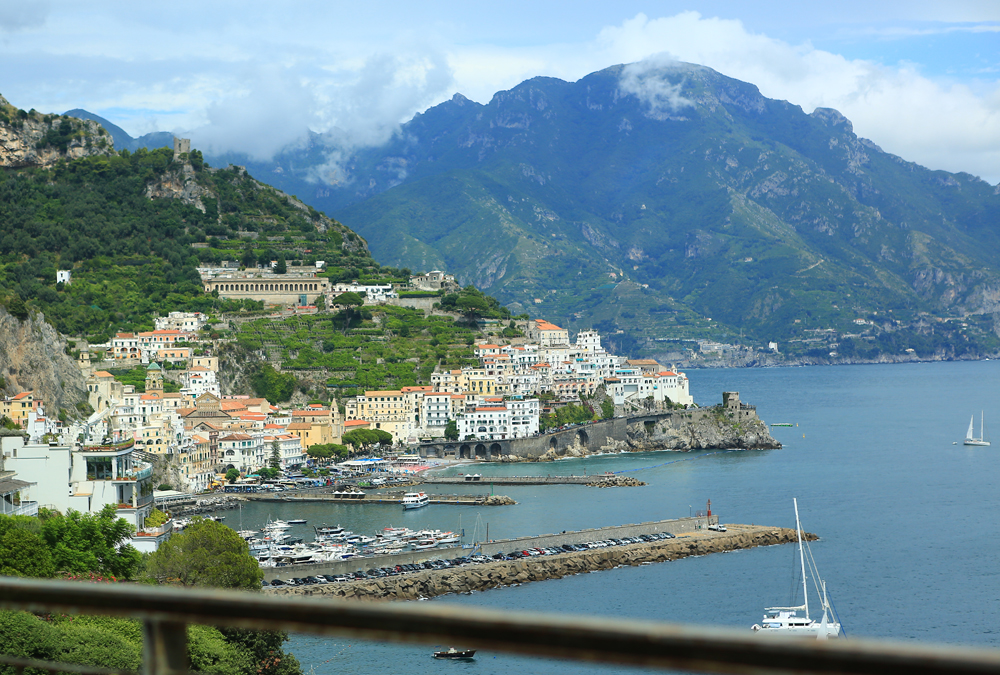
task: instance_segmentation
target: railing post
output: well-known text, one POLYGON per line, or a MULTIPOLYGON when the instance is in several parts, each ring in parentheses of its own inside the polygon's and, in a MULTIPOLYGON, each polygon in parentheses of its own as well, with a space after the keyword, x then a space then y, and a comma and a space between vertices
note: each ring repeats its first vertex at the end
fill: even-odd
POLYGON ((144 654, 142 675, 187 675, 188 671, 186 624, 181 623, 165 622, 154 620, 145 620, 144 625, 144 654))

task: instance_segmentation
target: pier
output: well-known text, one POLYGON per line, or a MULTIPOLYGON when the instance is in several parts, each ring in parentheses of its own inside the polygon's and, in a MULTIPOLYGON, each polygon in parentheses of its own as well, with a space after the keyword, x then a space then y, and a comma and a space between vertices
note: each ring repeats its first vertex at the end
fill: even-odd
MULTIPOLYGON (((248 500, 273 503, 330 502, 341 504, 402 504, 404 492, 364 493, 359 492, 348 495, 328 493, 319 493, 292 495, 262 494, 248 495, 248 500)), ((430 498, 429 504, 443 504, 457 506, 478 506, 489 505, 491 495, 485 494, 463 495, 441 495, 427 494, 430 498)), ((492 500, 497 504, 497 497, 492 500)))
POLYGON ((479 483, 497 485, 547 485, 564 484, 585 485, 597 482, 605 478, 612 478, 611 474, 582 475, 540 476, 482 476, 478 474, 443 477, 429 476, 421 479, 424 484, 460 484, 479 483))

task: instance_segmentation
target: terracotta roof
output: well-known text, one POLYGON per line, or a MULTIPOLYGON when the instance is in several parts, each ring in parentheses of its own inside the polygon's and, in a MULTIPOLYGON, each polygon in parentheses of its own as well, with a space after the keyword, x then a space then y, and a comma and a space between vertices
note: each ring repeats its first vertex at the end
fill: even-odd
POLYGON ((292 423, 287 425, 286 429, 290 431, 295 430, 308 430, 312 428, 311 424, 304 422, 297 423, 292 423))
POLYGON ((660 373, 658 373, 662 376, 675 376, 678 374, 672 371, 663 371, 660 373))
POLYGON ((366 426, 370 425, 370 422, 363 420, 346 420, 343 425, 344 427, 355 426, 366 426))
POLYGON ((32 394, 32 392, 22 392, 14 396, 12 400, 19 400, 32 394))
POLYGON ((366 391, 365 394, 366 397, 384 396, 401 396, 403 393, 399 390, 375 390, 371 391, 366 391))
POLYGON ((625 364, 632 365, 659 365, 658 361, 651 359, 628 359, 625 364))
POLYGON ((252 440, 252 437, 245 434, 235 433, 219 439, 221 441, 247 440, 252 440))
POLYGON ((429 386, 410 386, 408 387, 404 387, 400 390, 404 393, 421 392, 428 392, 433 391, 433 387, 429 386))
POLYGON ((507 411, 506 407, 500 406, 484 406, 482 407, 478 407, 474 410, 479 411, 507 411))
POLYGON ((113 375, 106 371, 101 370, 103 371, 98 371, 93 374, 96 377, 114 377, 113 375))

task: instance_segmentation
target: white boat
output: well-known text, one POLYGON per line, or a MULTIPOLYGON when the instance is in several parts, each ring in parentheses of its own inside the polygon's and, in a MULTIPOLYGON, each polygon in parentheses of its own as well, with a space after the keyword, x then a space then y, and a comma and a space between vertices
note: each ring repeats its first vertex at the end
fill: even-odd
POLYGON ((836 614, 828 600, 825 583, 819 575, 811 550, 809 552, 809 568, 813 582, 820 597, 823 613, 820 621, 810 618, 809 611, 806 558, 797 506, 797 500, 793 499, 795 510, 803 589, 803 605, 794 607, 774 607, 766 608, 762 623, 753 625, 752 629, 755 633, 785 636, 799 636, 820 639, 835 638, 841 636, 841 624, 836 620, 836 614), (799 616, 798 611, 803 611, 804 616, 799 616))
POLYGON ((303 525, 307 524, 307 519, 293 519, 286 522, 290 525, 303 525))
POLYGON ((315 528, 316 534, 319 535, 338 535, 344 533, 344 528, 338 524, 336 527, 324 525, 315 528))
POLYGON ((443 545, 458 543, 460 540, 460 536, 452 532, 446 532, 441 536, 437 538, 438 544, 443 545))
POLYGON ((981 410, 981 422, 980 437, 974 437, 974 416, 970 416, 970 422, 966 437, 963 443, 964 445, 973 446, 990 446, 990 441, 985 440, 984 423, 984 418, 981 410))
POLYGON ((414 492, 412 493, 405 493, 402 502, 404 509, 414 509, 423 507, 429 505, 429 498, 425 492, 414 492))
POLYGON ((414 550, 425 550, 433 548, 437 545, 437 541, 431 537, 427 539, 422 539, 417 541, 412 545, 414 550))

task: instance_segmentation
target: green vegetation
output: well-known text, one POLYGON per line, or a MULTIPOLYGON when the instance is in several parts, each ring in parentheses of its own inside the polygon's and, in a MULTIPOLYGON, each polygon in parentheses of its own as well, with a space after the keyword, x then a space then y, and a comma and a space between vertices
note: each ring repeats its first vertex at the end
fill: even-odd
POLYGON ((556 408, 553 413, 545 415, 541 415, 539 422, 540 430, 543 431, 563 426, 567 424, 579 424, 588 422, 597 418, 589 403, 584 403, 580 405, 572 404, 556 408))
POLYGON ((50 577, 58 575, 76 576, 93 574, 112 579, 133 579, 139 572, 142 557, 129 542, 135 529, 125 521, 117 517, 114 505, 107 505, 100 513, 86 514, 71 510, 65 515, 43 509, 38 518, 19 516, 0 516, 0 574, 16 576, 50 577))
POLYGON ((250 377, 256 392, 271 401, 286 400, 294 390, 296 376, 321 381, 341 395, 350 396, 360 389, 394 389, 428 383, 435 365, 452 368, 478 364, 471 346, 482 334, 475 328, 446 316, 425 316, 420 310, 391 306, 362 307, 345 334, 343 313, 294 316, 279 322, 266 318, 245 322, 237 326, 236 341, 220 354, 226 361, 243 362, 249 355, 263 350, 270 361, 280 361, 282 372, 278 373, 270 364, 264 364, 250 377))
MULTIPOLYGON (((204 210, 175 198, 148 199, 145 191, 168 176, 178 177, 179 167, 169 149, 66 160, 48 169, 29 169, 0 173, 0 221, 4 222, 0 250, 0 303, 21 319, 37 308, 61 333, 87 335, 99 342, 108 339, 114 331, 151 330, 153 315, 176 311, 260 312, 263 303, 251 301, 227 301, 204 294, 196 267, 231 260, 257 266, 275 259, 310 265, 318 258, 328 261, 332 278, 381 277, 380 268, 365 250, 364 243, 346 228, 249 177, 240 169, 209 170, 203 165, 196 172, 197 182, 208 192, 203 199, 204 210), (73 270, 71 284, 55 284, 57 269, 73 270)), ((57 127, 56 135, 78 123, 57 127)))
POLYGON ((383 446, 391 446, 393 443, 393 435, 380 429, 357 429, 343 434, 342 439, 344 443, 352 446, 357 451, 369 449, 373 445, 380 444, 383 446))
POLYGON ((150 556, 146 566, 147 573, 161 583, 171 582, 189 586, 203 586, 249 590, 259 590, 263 574, 257 561, 251 556, 246 542, 232 529, 209 519, 196 518, 182 532, 176 533, 155 552, 150 556))

